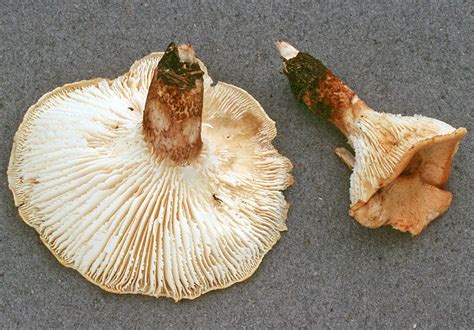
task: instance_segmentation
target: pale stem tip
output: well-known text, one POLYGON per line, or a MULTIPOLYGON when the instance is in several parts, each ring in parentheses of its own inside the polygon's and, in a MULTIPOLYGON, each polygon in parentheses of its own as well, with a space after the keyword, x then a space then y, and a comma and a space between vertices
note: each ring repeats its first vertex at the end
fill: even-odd
POLYGON ((188 63, 196 63, 197 61, 194 50, 190 44, 182 44, 178 46, 178 54, 181 62, 188 63))
POLYGON ((286 60, 288 60, 297 56, 299 52, 298 50, 288 43, 283 41, 278 41, 274 43, 276 47, 280 53, 281 57, 282 57, 286 60))

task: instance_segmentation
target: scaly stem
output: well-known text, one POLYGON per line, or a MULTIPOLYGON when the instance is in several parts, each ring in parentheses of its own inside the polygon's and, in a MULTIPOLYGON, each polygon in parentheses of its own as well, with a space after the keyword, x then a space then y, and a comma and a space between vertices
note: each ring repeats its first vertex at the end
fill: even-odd
POLYGON ((315 113, 329 116, 332 123, 348 136, 355 121, 363 111, 371 111, 366 104, 341 80, 336 76, 318 60, 308 54, 300 52, 292 46, 285 42, 277 42, 276 45, 284 61, 284 73, 288 77, 291 88, 297 100, 305 104, 311 111, 315 113))
POLYGON ((146 101, 143 119, 143 124, 145 139, 156 153, 178 165, 190 164, 199 154, 202 148, 201 131, 201 121, 203 102, 203 72, 198 64, 193 50, 190 45, 181 45, 177 47, 174 43, 171 43, 156 68, 150 85, 146 101))

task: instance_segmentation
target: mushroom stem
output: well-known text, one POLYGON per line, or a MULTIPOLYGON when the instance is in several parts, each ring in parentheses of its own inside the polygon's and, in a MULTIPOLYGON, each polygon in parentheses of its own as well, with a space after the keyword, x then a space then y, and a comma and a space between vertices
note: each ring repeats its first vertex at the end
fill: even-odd
POLYGON ((353 154, 347 149, 343 147, 339 147, 335 149, 335 152, 336 154, 345 165, 351 170, 354 168, 355 160, 355 158, 353 154))
POLYGON ((201 131, 201 121, 203 102, 203 72, 200 67, 195 56, 194 51, 190 45, 183 45, 177 46, 171 42, 154 72, 147 96, 143 119, 143 126, 145 139, 156 153, 178 165, 190 164, 199 154, 202 148, 201 131))
POLYGON ((324 64, 307 53, 299 52, 296 48, 285 42, 277 42, 276 46, 280 53, 284 62, 284 74, 288 77, 291 88, 297 100, 303 103, 313 112, 317 114, 329 116, 332 123, 337 127, 347 136, 349 135, 354 123, 363 112, 372 111, 346 84, 329 70, 324 64))

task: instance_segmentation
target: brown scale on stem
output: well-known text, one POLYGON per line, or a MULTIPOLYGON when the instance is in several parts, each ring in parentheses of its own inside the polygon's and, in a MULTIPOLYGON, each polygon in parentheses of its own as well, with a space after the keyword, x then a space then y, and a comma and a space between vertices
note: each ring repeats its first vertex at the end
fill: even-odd
POLYGON ((185 165, 190 163, 199 155, 202 148, 201 131, 201 122, 203 102, 203 72, 200 68, 191 45, 184 45, 176 46, 173 42, 168 47, 154 72, 147 96, 144 113, 143 124, 145 139, 156 153, 178 165, 185 165))

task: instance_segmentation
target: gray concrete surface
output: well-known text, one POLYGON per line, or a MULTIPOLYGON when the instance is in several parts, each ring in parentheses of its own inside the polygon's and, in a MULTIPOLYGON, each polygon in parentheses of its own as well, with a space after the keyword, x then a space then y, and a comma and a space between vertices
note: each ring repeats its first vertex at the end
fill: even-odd
POLYGON ((285 1, 148 2, 76 1, 61 2, 3 0, 0 4, 0 188, 0 327, 114 327, 285 328, 301 327, 320 328, 470 328, 473 323, 473 130, 474 108, 472 98, 473 74, 473 5, 467 1, 373 1, 324 4, 311 1, 289 3, 285 1), (209 293, 194 301, 181 302, 140 296, 120 296, 104 292, 90 284, 75 271, 62 267, 40 242, 35 231, 21 222, 7 186, 6 170, 13 136, 26 110, 43 94, 62 84, 100 76, 113 78, 128 70, 133 61, 152 51, 163 50, 170 41, 192 43, 214 78, 235 84, 251 92, 276 122, 279 132, 274 144, 294 163, 295 185, 285 193, 292 206, 288 217, 288 229, 251 279, 227 289, 209 293), (333 154, 334 147, 344 145, 345 139, 336 130, 310 116, 294 100, 272 44, 277 39, 284 39, 317 56, 348 82, 369 105, 381 111, 408 114, 418 113, 438 118, 456 126, 464 126, 472 131, 463 142, 455 161, 448 188, 455 193, 452 208, 417 238, 386 228, 375 230, 363 228, 347 215, 349 172, 333 154))

